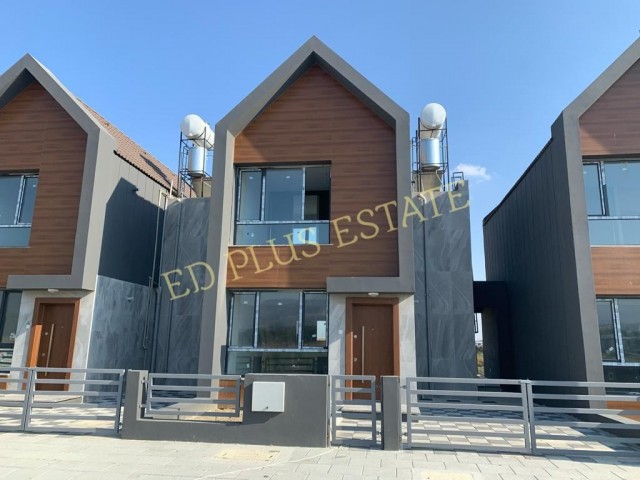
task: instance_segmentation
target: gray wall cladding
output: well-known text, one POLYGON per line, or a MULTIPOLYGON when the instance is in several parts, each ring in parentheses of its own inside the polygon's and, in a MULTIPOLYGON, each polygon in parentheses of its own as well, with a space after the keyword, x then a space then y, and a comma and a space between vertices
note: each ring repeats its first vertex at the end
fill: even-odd
MULTIPOLYGON (((578 217, 573 218, 572 207, 579 212, 579 196, 570 196, 568 164, 561 130, 559 136, 552 139, 498 207, 485 219, 484 228, 485 256, 487 280, 506 281, 509 300, 514 364, 512 374, 517 378, 560 380, 602 380, 602 368, 598 366, 599 348, 595 341, 595 296, 580 298, 580 290, 587 291, 590 279, 578 277, 576 262, 581 262, 582 271, 590 270, 590 257, 581 254, 577 260, 573 223, 579 221, 578 217), (581 309, 589 315, 581 318, 581 309)), ((574 169, 581 175, 582 169, 574 169)))
MULTIPOLYGON (((197 373, 203 296, 208 292, 202 291, 172 300, 165 279, 160 277, 160 299, 156 330, 155 356, 151 371, 177 373, 197 373)), ((182 270, 183 275, 172 274, 169 278, 172 282, 181 282, 180 286, 175 287, 175 294, 184 293, 188 287, 193 293, 194 289, 188 272, 185 267, 194 263, 205 261, 207 241, 210 198, 185 199, 171 204, 166 211, 160 272, 163 273, 178 269, 182 270)), ((203 268, 194 269, 202 286, 208 282, 203 268)))
MULTIPOLYGON (((433 208, 427 203, 422 209, 427 221, 414 223, 414 247, 416 282, 415 300, 416 364, 417 376, 476 377, 476 354, 474 336, 473 297, 473 280, 471 255, 469 207, 451 213, 450 200, 445 192, 435 198, 442 216, 434 218, 433 208)), ((469 200, 468 185, 459 186, 455 193, 463 195, 454 201, 459 207, 469 200)))
POLYGON ((95 299, 87 366, 89 368, 116 368, 137 369, 144 368, 146 363, 146 356, 150 351, 150 341, 145 341, 145 326, 153 321, 153 311, 155 296, 151 288, 106 277, 98 276, 95 295, 95 299))
POLYGON ((114 154, 114 167, 110 170, 111 178, 105 178, 101 181, 113 183, 113 189, 107 201, 98 274, 101 275, 147 286, 155 264, 159 259, 159 249, 154 259, 154 249, 158 220, 162 222, 163 211, 158 207, 160 191, 167 191, 143 173, 114 154))

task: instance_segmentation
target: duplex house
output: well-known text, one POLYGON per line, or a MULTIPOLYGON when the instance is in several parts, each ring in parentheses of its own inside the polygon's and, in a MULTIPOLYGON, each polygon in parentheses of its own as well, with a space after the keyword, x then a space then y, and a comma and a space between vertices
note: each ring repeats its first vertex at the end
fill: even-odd
POLYGON ((1 366, 86 367, 145 367, 150 343, 148 330, 154 315, 154 286, 158 275, 159 235, 165 201, 176 178, 169 169, 67 90, 48 70, 30 55, 26 55, 0 77, 0 344, 1 366))
POLYGON ((408 376, 429 374, 475 376, 472 286, 467 187, 462 184, 446 189, 440 185, 426 192, 412 192, 410 115, 319 40, 313 36, 216 125, 211 199, 183 199, 168 208, 163 251, 163 288, 152 369, 156 371, 226 374, 265 373, 298 373, 391 375, 408 376))
POLYGON ((640 377, 640 44, 639 39, 631 46, 562 112, 551 128, 551 139, 502 201, 484 220, 487 280, 505 286, 508 309, 490 309, 483 314, 484 339, 492 353, 485 361, 495 376, 543 379, 639 382, 640 377))

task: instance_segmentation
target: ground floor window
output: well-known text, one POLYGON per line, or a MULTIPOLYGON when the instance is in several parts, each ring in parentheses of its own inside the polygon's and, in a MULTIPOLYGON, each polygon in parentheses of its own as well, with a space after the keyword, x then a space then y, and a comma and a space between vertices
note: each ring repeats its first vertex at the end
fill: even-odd
POLYGON ((606 365, 635 365, 640 366, 640 298, 598 298, 597 304, 600 338, 603 360, 606 365))
POLYGON ((227 351, 227 374, 264 373, 327 373, 328 300, 326 292, 290 290, 238 291, 230 293, 228 346, 227 351))
POLYGON ((0 367, 7 367, 11 366, 14 346, 17 330, 21 299, 21 292, 0 290, 0 367))

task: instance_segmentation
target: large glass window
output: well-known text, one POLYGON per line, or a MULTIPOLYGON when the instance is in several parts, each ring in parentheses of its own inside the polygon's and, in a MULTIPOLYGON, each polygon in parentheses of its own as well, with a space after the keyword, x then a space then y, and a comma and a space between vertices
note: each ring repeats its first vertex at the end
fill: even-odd
POLYGON ((599 325, 600 339, 603 361, 619 361, 615 330, 613 302, 612 300, 597 300, 597 309, 599 325))
POLYGON ((303 336, 303 346, 322 346, 326 345, 327 337, 327 303, 326 294, 320 293, 307 293, 304 297, 304 305, 303 328, 302 332, 303 336))
POLYGON ((9 367, 11 363, 18 323, 21 299, 21 292, 5 291, 0 291, 0 367, 9 367))
POLYGON ((35 199, 38 181, 37 175, 31 174, 27 175, 15 174, 10 175, 0 174, 0 247, 24 247, 28 246, 35 203, 35 199))
POLYGON ((257 344, 258 348, 298 348, 298 339, 297 330, 300 306, 300 296, 298 292, 261 292, 258 317, 258 340, 257 344))
POLYGON ((227 373, 232 374, 282 372, 294 372, 327 373, 327 296, 325 292, 304 292, 296 290, 279 290, 281 291, 231 292, 231 304, 227 365, 227 373))
POLYGON ((626 298, 624 299, 618 299, 618 310, 620 322, 620 330, 625 363, 640 363, 640 298, 626 298))
POLYGON ((584 164, 583 167, 587 211, 588 215, 603 215, 603 209, 601 191, 600 185, 599 164, 584 164))
POLYGON ((606 193, 607 207, 607 215, 612 216, 640 216, 640 192, 638 188, 640 185, 640 161, 628 161, 626 162, 604 162, 604 185, 606 193))
POLYGON ((597 302, 603 360, 606 364, 631 365, 640 365, 640 298, 613 298, 609 299, 598 299, 597 302))
POLYGON ((260 220, 261 216, 261 203, 262 181, 262 171, 240 171, 240 199, 239 204, 238 219, 242 221, 247 220, 260 220))
POLYGON ((591 245, 640 245, 640 188, 640 160, 607 160, 590 162, 583 165, 586 205, 589 218, 589 227, 591 245))
POLYGON ((235 245, 266 245, 271 241, 277 245, 290 243, 297 244, 329 242, 330 196, 330 167, 326 165, 289 168, 243 168, 238 171, 238 194, 235 239, 235 245))
POLYGON ((241 293, 234 296, 233 301, 233 312, 232 323, 234 328, 231 334, 229 344, 233 346, 238 346, 242 347, 249 346, 253 346, 254 342, 254 321, 256 301, 256 293, 241 293))

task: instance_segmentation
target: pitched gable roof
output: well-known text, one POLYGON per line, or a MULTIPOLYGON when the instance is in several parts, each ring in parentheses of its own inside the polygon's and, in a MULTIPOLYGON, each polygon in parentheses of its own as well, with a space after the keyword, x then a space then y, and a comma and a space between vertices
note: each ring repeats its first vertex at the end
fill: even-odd
POLYGON ((26 54, 4 73, 0 77, 0 108, 7 103, 32 82, 36 81, 44 88, 87 133, 105 131, 116 141, 116 154, 154 180, 168 189, 172 183, 177 185, 177 175, 156 158, 128 137, 107 120, 96 112, 70 92, 49 70, 31 55, 26 54))
POLYGON ((75 97, 82 105, 108 132, 116 141, 116 146, 115 153, 124 160, 132 165, 160 184, 170 188, 172 184, 176 189, 177 181, 177 176, 174 172, 143 148, 126 135, 114 125, 94 110, 81 100, 75 97))
POLYGON ((313 65, 318 65, 322 68, 393 128, 395 128, 404 123, 408 124, 408 116, 407 112, 326 45, 316 37, 312 36, 279 67, 222 119, 218 123, 234 135, 239 133, 272 102, 313 65))

